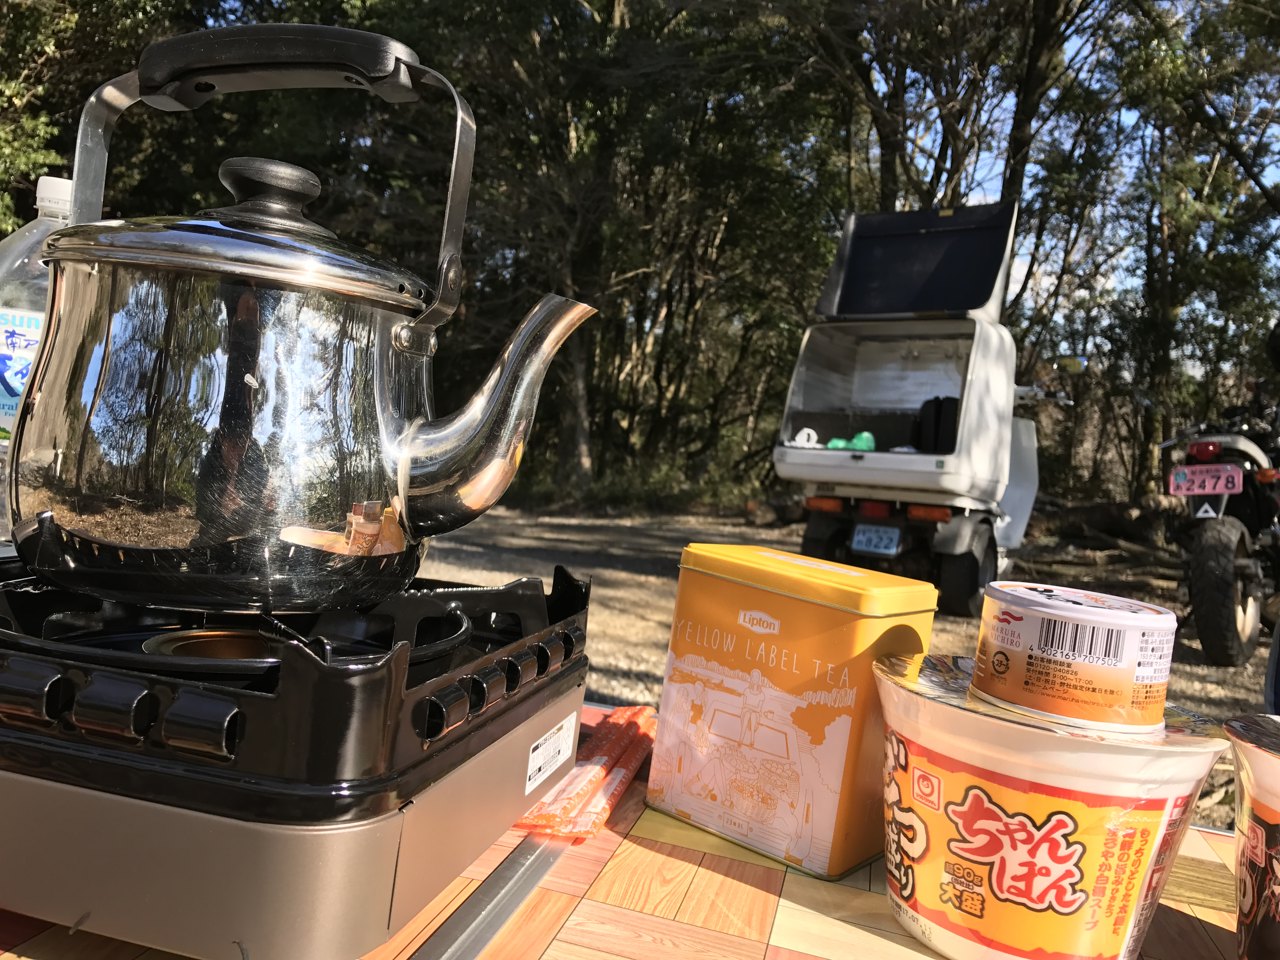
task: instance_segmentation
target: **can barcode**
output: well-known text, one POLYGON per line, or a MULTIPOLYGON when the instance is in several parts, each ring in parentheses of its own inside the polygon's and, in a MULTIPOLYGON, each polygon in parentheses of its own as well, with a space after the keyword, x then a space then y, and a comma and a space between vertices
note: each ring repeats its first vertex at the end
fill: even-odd
POLYGON ((1041 620, 1038 641, 1038 651, 1049 655, 1066 656, 1072 659, 1083 658, 1095 658, 1108 661, 1118 661, 1123 651, 1123 630, 1095 625, 1047 619, 1041 620))
POLYGON ((1169 667, 1177 622, 1174 612, 1123 598, 1067 587, 1000 580, 986 586, 971 689, 976 695, 1030 715, 1101 730, 1120 732, 1151 732, 1162 729, 1169 667))

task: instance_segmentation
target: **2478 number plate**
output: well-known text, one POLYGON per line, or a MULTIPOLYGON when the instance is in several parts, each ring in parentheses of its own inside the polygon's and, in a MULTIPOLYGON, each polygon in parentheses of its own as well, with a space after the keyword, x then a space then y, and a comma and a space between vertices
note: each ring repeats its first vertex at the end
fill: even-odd
POLYGON ((850 546, 854 551, 889 556, 896 556, 900 538, 900 531, 898 527, 861 524, 855 527, 850 546))
POLYGON ((1174 468, 1169 475, 1169 493, 1178 496, 1228 495, 1240 493, 1243 485, 1243 471, 1237 463, 1216 464, 1185 465, 1174 468))

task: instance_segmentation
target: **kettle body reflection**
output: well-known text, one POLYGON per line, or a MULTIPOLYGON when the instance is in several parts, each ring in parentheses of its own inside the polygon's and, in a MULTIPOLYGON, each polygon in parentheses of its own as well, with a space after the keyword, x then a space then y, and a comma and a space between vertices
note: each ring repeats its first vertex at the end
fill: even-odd
POLYGON ((273 513, 274 497, 268 486, 269 475, 263 447, 253 435, 256 378, 262 334, 258 297, 240 284, 224 284, 227 325, 226 375, 218 423, 209 438, 209 444, 196 473, 194 513, 198 528, 191 545, 211 545, 248 535, 270 525, 269 516, 273 513))
POLYGON ((430 350, 404 349, 413 311, 325 290, 222 273, 137 263, 127 256, 131 243, 146 243, 149 251, 191 244, 191 232, 221 232, 234 240, 240 228, 213 221, 99 222, 68 228, 48 240, 52 285, 47 331, 13 435, 9 492, 16 545, 29 566, 49 579, 117 601, 220 610, 313 608, 370 602, 404 587, 415 573, 428 537, 459 527, 488 509, 506 490, 524 453, 542 381, 558 347, 594 309, 548 295, 524 318, 470 401, 449 416, 429 418, 430 350))

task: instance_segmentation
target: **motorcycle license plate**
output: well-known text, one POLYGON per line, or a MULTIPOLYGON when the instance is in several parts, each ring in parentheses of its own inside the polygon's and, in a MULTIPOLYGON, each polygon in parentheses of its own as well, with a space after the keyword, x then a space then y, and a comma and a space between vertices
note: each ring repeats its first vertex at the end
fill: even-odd
POLYGON ((1243 483, 1243 471, 1237 463, 1185 465, 1174 468, 1169 475, 1169 493, 1178 496, 1198 496, 1220 494, 1236 494, 1241 492, 1243 483))
POLYGON ((854 530, 850 547, 855 551, 880 555, 893 556, 897 554, 901 531, 898 527, 858 524, 854 530))

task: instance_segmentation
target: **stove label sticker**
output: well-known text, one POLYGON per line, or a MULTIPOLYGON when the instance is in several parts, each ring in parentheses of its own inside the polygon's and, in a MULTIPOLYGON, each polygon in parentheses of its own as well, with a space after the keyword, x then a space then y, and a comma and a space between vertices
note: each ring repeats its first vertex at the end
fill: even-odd
POLYGON ((526 795, 530 794, 569 758, 573 756, 577 714, 571 714, 535 742, 530 749, 526 785, 526 795))

